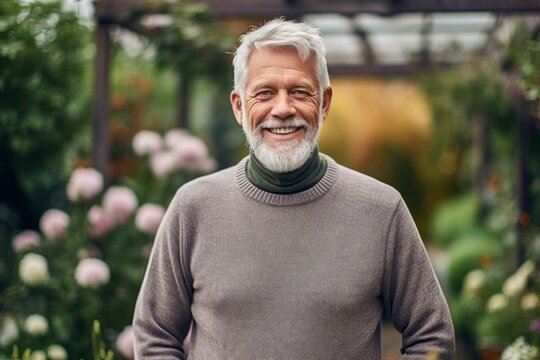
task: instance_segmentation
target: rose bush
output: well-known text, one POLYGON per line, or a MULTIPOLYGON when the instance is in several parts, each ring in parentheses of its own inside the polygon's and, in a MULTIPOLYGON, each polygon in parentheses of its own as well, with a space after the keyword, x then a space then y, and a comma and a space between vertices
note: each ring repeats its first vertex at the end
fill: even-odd
POLYGON ((158 133, 146 132, 133 139, 133 151, 141 155, 141 172, 104 189, 101 175, 95 169, 77 168, 72 172, 65 190, 69 203, 66 209, 50 209, 45 211, 40 220, 40 231, 22 230, 14 234, 11 243, 17 255, 18 265, 16 280, 6 293, 0 318, 0 356, 11 356, 14 344, 20 349, 30 348, 29 359, 62 359, 93 358, 91 328, 97 319, 105 329, 103 339, 105 346, 117 350, 116 358, 133 359, 133 332, 130 326, 136 299, 152 246, 153 239, 163 218, 166 206, 180 185, 204 173, 203 167, 181 165, 207 162, 205 171, 215 167, 215 161, 209 157, 207 148, 201 141, 183 130, 168 132, 164 139, 158 133), (171 163, 158 169, 151 162, 166 151, 171 163), (175 153, 175 146, 185 149, 175 153), (175 156, 182 153, 181 159, 175 156))

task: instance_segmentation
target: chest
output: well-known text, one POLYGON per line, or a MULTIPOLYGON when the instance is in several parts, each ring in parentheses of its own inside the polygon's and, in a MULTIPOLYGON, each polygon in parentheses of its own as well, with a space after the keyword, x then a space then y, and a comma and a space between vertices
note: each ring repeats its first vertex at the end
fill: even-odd
POLYGON ((318 209, 276 208, 269 207, 253 211, 238 211, 232 216, 213 216, 210 226, 197 226, 193 236, 194 240, 190 266, 193 279, 194 304, 212 312, 221 313, 254 311, 271 313, 284 309, 301 309, 300 312, 329 311, 336 315, 375 305, 379 301, 380 287, 384 265, 385 230, 373 221, 362 220, 362 213, 355 214, 348 211, 341 211, 339 207, 318 209))

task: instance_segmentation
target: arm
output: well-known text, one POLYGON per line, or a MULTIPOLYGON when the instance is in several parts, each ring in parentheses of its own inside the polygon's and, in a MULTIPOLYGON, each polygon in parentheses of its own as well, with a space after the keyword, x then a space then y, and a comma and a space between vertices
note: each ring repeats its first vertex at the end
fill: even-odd
POLYGON ((185 354, 182 343, 188 332, 191 320, 191 296, 192 292, 190 276, 187 272, 187 267, 183 247, 181 214, 179 207, 180 201, 176 195, 168 209, 156 236, 149 262, 135 308, 133 324, 135 339, 135 359, 158 359, 162 360, 185 359, 185 354))
POLYGON ((402 335, 402 360, 424 360, 428 354, 436 352, 441 360, 449 360, 454 358, 454 334, 453 327, 447 304, 413 220, 404 202, 400 199, 389 227, 386 247, 385 274, 383 285, 384 304, 396 328, 402 335))

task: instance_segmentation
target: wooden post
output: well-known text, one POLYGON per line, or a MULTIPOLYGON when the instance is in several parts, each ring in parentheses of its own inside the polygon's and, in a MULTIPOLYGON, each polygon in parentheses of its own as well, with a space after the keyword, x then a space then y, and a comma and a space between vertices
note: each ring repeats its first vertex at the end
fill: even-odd
POLYGON ((94 94, 92 109, 92 147, 91 156, 92 166, 102 173, 107 183, 108 177, 107 170, 109 159, 109 154, 110 142, 108 128, 108 121, 110 104, 109 93, 110 46, 110 22, 97 18, 96 41, 94 94))
POLYGON ((517 214, 518 218, 517 225, 517 261, 518 265, 523 263, 526 259, 526 254, 525 233, 530 221, 530 177, 527 165, 527 150, 529 146, 530 132, 534 131, 529 113, 528 104, 521 97, 518 102, 518 122, 516 138, 516 144, 517 148, 516 155, 516 182, 517 214))
POLYGON ((486 201, 483 195, 485 192, 488 180, 490 169, 490 158, 489 135, 489 127, 488 120, 484 114, 477 114, 473 116, 474 130, 474 140, 477 160, 475 177, 474 182, 476 192, 480 201, 479 214, 480 219, 485 219, 488 212, 486 201))
POLYGON ((191 77, 186 74, 186 70, 182 72, 178 72, 179 76, 178 83, 178 95, 179 101, 177 111, 177 123, 179 127, 185 129, 189 129, 190 92, 191 84, 191 77))

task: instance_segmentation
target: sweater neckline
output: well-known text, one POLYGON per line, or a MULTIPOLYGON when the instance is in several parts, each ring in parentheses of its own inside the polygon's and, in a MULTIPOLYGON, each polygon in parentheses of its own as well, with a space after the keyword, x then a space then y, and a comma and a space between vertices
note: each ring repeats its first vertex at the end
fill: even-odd
POLYGON ((301 192, 310 188, 320 181, 325 174, 327 165, 325 158, 319 155, 318 149, 315 147, 307 161, 299 168, 293 171, 285 173, 275 173, 267 169, 259 160, 254 153, 251 153, 246 167, 246 173, 247 177, 255 186, 268 192, 279 194, 289 194, 301 192))
POLYGON ((327 164, 327 168, 323 177, 314 185, 308 189, 297 193, 289 194, 278 194, 265 191, 255 186, 247 177, 247 164, 249 157, 248 155, 236 165, 236 182, 243 194, 247 197, 253 200, 270 205, 277 206, 291 206, 303 204, 317 200, 327 193, 335 183, 337 178, 337 166, 336 162, 325 154, 320 153, 320 156, 324 156, 327 164))

